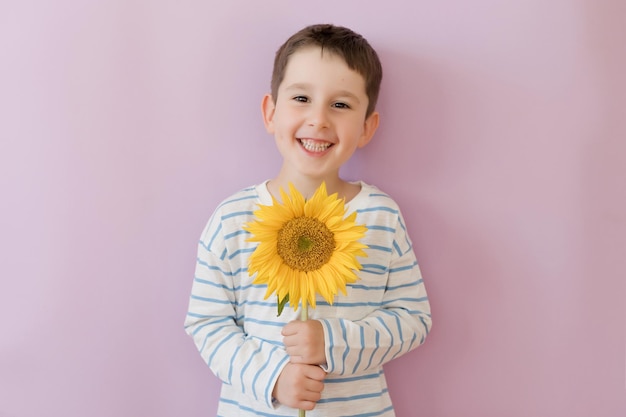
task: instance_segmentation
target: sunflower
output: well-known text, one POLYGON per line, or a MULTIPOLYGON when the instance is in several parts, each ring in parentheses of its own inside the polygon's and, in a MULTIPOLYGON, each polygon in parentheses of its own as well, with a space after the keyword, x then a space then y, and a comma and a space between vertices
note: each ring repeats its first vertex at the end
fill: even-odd
POLYGON ((365 225, 356 225, 356 211, 345 217, 346 211, 343 199, 338 199, 336 193, 329 196, 323 182, 308 201, 289 183, 290 196, 280 188, 282 204, 273 198, 273 204, 269 206, 262 205, 254 213, 257 219, 243 227, 253 235, 247 240, 260 243, 250 257, 248 271, 251 276, 256 274, 253 284, 267 284, 266 299, 273 293, 277 293, 279 305, 279 316, 286 301, 296 310, 301 301, 305 313, 307 305, 316 306, 316 294, 320 294, 330 305, 339 291, 346 295, 346 284, 357 281, 356 271, 362 267, 355 257, 368 255, 362 250, 368 246, 359 242, 367 229, 365 225))

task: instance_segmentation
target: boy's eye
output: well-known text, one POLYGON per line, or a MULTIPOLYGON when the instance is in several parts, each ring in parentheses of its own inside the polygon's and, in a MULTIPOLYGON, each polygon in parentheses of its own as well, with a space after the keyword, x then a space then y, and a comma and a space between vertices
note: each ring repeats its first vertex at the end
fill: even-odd
POLYGON ((333 104, 333 107, 343 109, 348 109, 351 107, 346 103, 341 102, 337 102, 333 104))
POLYGON ((292 99, 298 102, 300 102, 304 103, 308 102, 308 98, 305 96, 296 96, 292 99))

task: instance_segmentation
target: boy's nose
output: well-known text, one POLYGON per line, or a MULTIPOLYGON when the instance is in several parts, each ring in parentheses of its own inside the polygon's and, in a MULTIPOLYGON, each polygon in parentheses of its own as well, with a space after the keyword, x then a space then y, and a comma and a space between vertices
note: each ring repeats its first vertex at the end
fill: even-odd
POLYGON ((307 122, 308 126, 314 126, 319 128, 323 128, 328 126, 328 118, 327 109, 320 106, 311 106, 311 109, 308 115, 307 122))

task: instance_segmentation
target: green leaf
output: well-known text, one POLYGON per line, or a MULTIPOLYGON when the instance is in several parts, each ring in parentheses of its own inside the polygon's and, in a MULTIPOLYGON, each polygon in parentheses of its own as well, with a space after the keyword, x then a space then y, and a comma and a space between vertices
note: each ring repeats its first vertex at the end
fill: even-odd
POLYGON ((278 312, 277 316, 279 316, 281 315, 286 304, 288 303, 289 299, 289 294, 287 294, 282 300, 280 300, 277 295, 278 301, 278 312))

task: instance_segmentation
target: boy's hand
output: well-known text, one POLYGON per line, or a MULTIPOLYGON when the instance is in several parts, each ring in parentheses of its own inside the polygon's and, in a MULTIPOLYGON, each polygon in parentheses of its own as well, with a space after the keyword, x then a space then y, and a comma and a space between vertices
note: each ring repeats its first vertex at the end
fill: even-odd
POLYGON ((326 363, 324 337, 322 324, 317 320, 311 320, 301 321, 298 320, 290 322, 284 326, 282 332, 284 345, 292 363, 296 363, 314 365, 322 365, 326 363))
POLYGON ((323 380, 327 374, 318 366, 301 364, 288 363, 279 376, 273 390, 272 396, 281 403, 293 408, 305 410, 312 410, 320 399, 324 386, 323 380))

